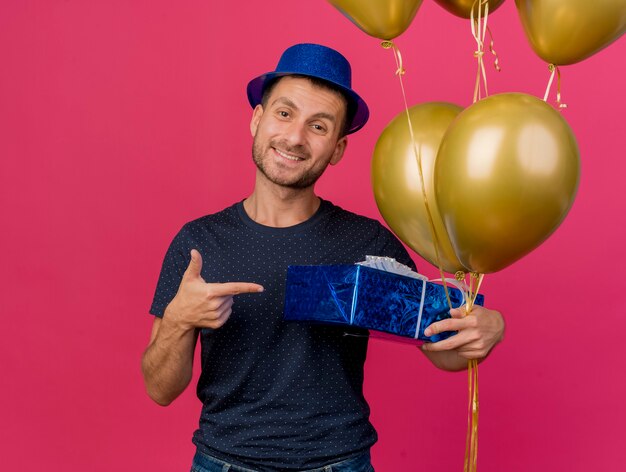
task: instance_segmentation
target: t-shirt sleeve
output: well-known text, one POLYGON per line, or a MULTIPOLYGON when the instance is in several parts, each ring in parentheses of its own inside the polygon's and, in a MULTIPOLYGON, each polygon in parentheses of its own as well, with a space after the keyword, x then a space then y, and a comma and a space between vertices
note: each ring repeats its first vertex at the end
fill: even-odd
POLYGON ((399 262, 411 268, 412 270, 417 271, 416 265, 409 255, 406 249, 393 233, 381 224, 379 224, 379 233, 378 240, 379 254, 383 256, 394 258, 399 262))
POLYGON ((152 315, 162 317, 167 306, 177 293, 183 275, 190 261, 190 240, 187 234, 187 228, 185 225, 175 237, 171 243, 166 253, 162 266, 151 307, 149 311, 152 315))

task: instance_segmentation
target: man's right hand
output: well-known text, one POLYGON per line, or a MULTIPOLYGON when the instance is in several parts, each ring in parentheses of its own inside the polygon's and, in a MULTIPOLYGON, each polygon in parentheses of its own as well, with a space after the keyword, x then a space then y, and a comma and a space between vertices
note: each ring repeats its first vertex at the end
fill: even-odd
POLYGON ((252 283, 206 283, 201 276, 202 260, 200 253, 196 250, 192 250, 190 263, 184 274, 177 293, 166 309, 163 318, 155 317, 153 324, 150 342, 142 358, 142 369, 147 392, 154 401, 161 405, 167 405, 180 395, 192 378, 193 357, 199 328, 219 328, 227 321, 231 314, 234 295, 244 293, 257 293, 263 291, 263 286, 252 283))
POLYGON ((258 293, 264 290, 260 284, 241 282, 217 283, 206 283, 201 275, 202 265, 202 258, 200 253, 192 248, 190 262, 184 274, 177 293, 165 310, 164 319, 175 324, 184 331, 189 331, 199 328, 208 328, 217 329, 224 325, 231 315, 234 295, 245 293, 258 293))

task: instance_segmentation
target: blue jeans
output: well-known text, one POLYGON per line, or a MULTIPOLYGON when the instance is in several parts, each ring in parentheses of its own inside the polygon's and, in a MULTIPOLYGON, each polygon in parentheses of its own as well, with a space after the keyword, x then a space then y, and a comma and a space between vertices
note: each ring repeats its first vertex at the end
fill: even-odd
MULTIPOLYGON (((236 466, 207 455, 199 451, 197 451, 194 457, 192 465, 191 472, 257 472, 253 469, 236 466)), ((301 472, 375 472, 371 464, 371 460, 369 451, 354 458, 349 459, 324 466, 320 468, 306 470, 301 472)))

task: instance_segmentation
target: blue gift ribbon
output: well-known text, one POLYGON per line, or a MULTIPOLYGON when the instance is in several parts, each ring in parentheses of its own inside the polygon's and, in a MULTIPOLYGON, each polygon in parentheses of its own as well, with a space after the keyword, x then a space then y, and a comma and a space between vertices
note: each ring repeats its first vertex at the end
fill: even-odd
POLYGON ((359 286, 360 274, 361 266, 357 265, 356 264, 357 269, 356 278, 353 295, 352 302, 350 317, 350 324, 352 325, 354 321, 354 314, 356 310, 356 303, 358 298, 359 286))
POLYGON ((418 339, 419 333, 419 329, 421 325, 421 322, 423 311, 425 300, 426 283, 426 279, 422 277, 422 291, 420 299, 420 304, 416 327, 414 338, 414 339, 418 339))
MULTIPOLYGON (((345 320, 346 317, 342 307, 336 291, 333 286, 333 285, 328 278, 327 274, 323 272, 324 278, 326 279, 326 283, 329 291, 337 308, 345 320)), ((350 324, 352 324, 352 313, 350 319, 350 324)), ((354 300, 353 303, 354 305, 354 300)))

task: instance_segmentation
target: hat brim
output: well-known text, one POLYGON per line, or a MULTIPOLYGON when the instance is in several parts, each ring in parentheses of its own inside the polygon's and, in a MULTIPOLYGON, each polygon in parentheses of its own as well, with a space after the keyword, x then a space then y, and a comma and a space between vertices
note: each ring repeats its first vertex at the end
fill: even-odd
POLYGON ((350 134, 356 132, 364 126, 368 120, 369 116, 369 110, 366 104, 362 98, 352 90, 345 87, 338 83, 322 78, 300 72, 288 72, 283 71, 279 72, 270 72, 257 77, 249 82, 247 88, 247 94, 250 105, 254 108, 262 102, 263 93, 267 85, 275 79, 286 76, 295 75, 302 75, 318 79, 328 83, 341 91, 349 102, 354 106, 355 112, 352 120, 348 127, 346 134, 350 134))

